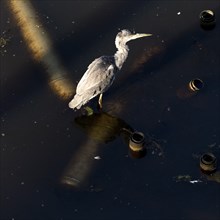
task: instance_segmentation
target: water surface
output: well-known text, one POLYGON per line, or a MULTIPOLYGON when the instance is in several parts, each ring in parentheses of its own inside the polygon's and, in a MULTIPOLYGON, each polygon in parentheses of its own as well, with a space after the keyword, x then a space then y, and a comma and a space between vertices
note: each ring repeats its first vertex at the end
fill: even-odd
MULTIPOLYGON (((114 39, 119 29, 127 28, 139 32, 152 33, 153 37, 129 42, 130 53, 126 62, 111 88, 104 96, 104 111, 109 115, 107 118, 99 115, 95 120, 84 120, 77 124, 76 118, 81 116, 81 111, 75 112, 68 108, 69 99, 63 99, 49 86, 50 76, 42 63, 35 60, 28 48, 17 24, 5 3, 1 1, 1 34, 6 31, 4 37, 9 39, 7 45, 1 49, 1 219, 25 220, 30 219, 112 219, 116 218, 137 219, 159 219, 216 220, 220 218, 220 190, 218 182, 209 180, 199 171, 199 157, 202 153, 212 151, 220 161, 219 121, 219 68, 219 51, 220 17, 218 13, 220 6, 219 1, 139 1, 135 3, 108 1, 32 1, 37 16, 47 32, 53 48, 71 83, 75 85, 91 62, 101 55, 110 55, 115 52, 114 39), (126 140, 117 133, 119 129, 127 126, 144 133, 158 144, 149 147, 146 157, 138 160, 130 157, 126 140), (216 13, 217 24, 214 30, 204 31, 199 24, 199 13, 205 9, 213 9, 216 13), (206 85, 198 94, 183 98, 177 95, 194 78, 201 78, 206 85), (68 174, 75 178, 69 187, 63 184, 63 177, 68 174), (189 181, 198 180, 194 184, 189 181)), ((97 99, 93 99, 89 104, 97 113, 96 106, 97 99)))

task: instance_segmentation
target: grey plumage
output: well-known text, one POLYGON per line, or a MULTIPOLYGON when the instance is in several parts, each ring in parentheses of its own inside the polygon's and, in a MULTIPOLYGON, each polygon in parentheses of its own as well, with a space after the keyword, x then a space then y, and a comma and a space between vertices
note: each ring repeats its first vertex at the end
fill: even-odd
POLYGON ((128 55, 129 47, 125 44, 129 41, 142 37, 151 36, 151 34, 134 34, 127 30, 121 30, 117 35, 115 41, 116 48, 118 49, 114 56, 102 56, 96 59, 89 65, 87 70, 79 82, 76 89, 76 93, 74 97, 69 104, 69 107, 73 109, 80 109, 84 105, 90 100, 96 96, 100 94, 102 95, 111 85, 113 82, 115 77, 115 73, 116 73, 120 70, 128 55))

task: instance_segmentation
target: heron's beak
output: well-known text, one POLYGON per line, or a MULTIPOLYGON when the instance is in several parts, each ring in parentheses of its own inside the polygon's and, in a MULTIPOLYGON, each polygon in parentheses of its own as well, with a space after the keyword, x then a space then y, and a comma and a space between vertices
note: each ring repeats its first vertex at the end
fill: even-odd
POLYGON ((152 36, 152 34, 138 33, 133 35, 132 35, 129 40, 133 40, 139 38, 145 37, 152 36))

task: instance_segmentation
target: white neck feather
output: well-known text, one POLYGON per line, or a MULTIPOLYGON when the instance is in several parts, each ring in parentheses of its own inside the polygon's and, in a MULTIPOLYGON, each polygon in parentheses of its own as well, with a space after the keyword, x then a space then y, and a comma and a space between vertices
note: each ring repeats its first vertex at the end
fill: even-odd
POLYGON ((127 58, 129 49, 127 45, 125 44, 127 43, 117 41, 117 38, 115 42, 115 43, 118 50, 116 52, 114 56, 116 65, 120 71, 121 67, 122 69, 122 66, 126 59, 127 58))

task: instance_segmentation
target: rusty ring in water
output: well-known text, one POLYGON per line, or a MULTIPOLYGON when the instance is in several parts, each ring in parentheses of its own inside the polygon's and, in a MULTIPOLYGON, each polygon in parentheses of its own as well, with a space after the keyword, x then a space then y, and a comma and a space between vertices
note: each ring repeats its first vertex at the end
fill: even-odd
POLYGON ((200 20, 200 24, 202 28, 207 29, 211 29, 215 27, 216 20, 215 17, 215 13, 211 10, 203 10, 200 14, 199 16, 200 20))
POLYGON ((213 153, 206 153, 202 155, 200 159, 200 166, 201 170, 205 173, 210 174, 215 172, 217 168, 217 159, 213 153))
POLYGON ((132 134, 130 138, 129 145, 129 146, 131 150, 135 151, 139 151, 143 150, 145 141, 145 137, 143 133, 139 132, 135 132, 133 133, 132 134))
POLYGON ((143 133, 141 132, 139 132, 135 131, 137 132, 133 132, 130 137, 129 144, 129 153, 132 158, 141 158, 145 156, 146 154, 146 149, 144 145, 145 145, 145 137, 143 133))
POLYGON ((192 80, 189 82, 189 88, 190 90, 196 92, 194 91, 199 91, 200 90, 204 87, 204 83, 201 79, 197 78, 192 80))

